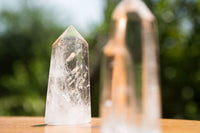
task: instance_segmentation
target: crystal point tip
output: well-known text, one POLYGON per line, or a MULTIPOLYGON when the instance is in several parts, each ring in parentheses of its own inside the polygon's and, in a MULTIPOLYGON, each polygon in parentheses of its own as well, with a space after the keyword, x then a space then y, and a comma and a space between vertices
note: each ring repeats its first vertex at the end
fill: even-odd
POLYGON ((76 29, 73 25, 70 25, 60 36, 53 44, 54 45, 56 45, 58 41, 65 38, 72 37, 79 38, 80 39, 87 44, 87 42, 76 29))
POLYGON ((85 40, 83 38, 73 25, 70 25, 64 32, 61 36, 61 38, 63 38, 71 36, 79 38, 85 40))

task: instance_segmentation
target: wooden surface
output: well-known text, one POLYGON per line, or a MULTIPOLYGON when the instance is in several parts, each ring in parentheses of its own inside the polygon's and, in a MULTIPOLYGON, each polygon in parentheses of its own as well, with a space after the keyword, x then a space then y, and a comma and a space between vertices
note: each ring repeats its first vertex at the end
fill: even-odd
MULTIPOLYGON (((46 126, 44 123, 44 118, 42 117, 0 117, 0 133, 99 133, 100 131, 100 119, 98 118, 92 118, 92 122, 88 124, 77 125, 71 126, 46 126)), ((200 121, 181 120, 163 119, 162 122, 163 133, 200 133, 200 121)))

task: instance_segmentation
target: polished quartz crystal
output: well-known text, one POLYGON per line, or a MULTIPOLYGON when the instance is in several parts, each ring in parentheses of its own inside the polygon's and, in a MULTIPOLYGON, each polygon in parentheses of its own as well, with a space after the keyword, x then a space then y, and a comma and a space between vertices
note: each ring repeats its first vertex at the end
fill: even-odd
POLYGON ((59 125, 76 124, 87 123, 91 121, 91 116, 90 93, 90 84, 88 62, 88 44, 83 38, 76 30, 73 26, 70 26, 54 43, 52 47, 51 60, 49 76, 48 85, 47 97, 46 102, 45 123, 51 125, 59 125))
POLYGON ((102 73, 102 83, 101 89, 102 89, 100 109, 100 113, 103 120, 101 132, 105 133, 109 132, 116 133, 141 133, 139 132, 148 133, 161 133, 160 120, 161 113, 160 100, 160 88, 159 83, 158 60, 157 34, 155 26, 155 17, 147 7, 141 0, 122 0, 115 9, 112 15, 112 28, 111 35, 108 42, 104 48, 104 52, 105 58, 103 62, 102 73), (123 49, 127 49, 129 54, 124 54, 123 49), (124 57, 117 60, 116 59, 119 55, 124 57), (121 110, 125 110, 120 113, 118 112, 121 110), (130 76, 132 72, 134 76, 130 76), (133 62, 128 64, 127 62, 133 62), (116 73, 115 70, 119 70, 116 73), (122 82, 124 83, 122 87, 122 82), (124 56, 129 55, 131 56, 124 56), (120 67, 125 66, 127 67, 120 67))

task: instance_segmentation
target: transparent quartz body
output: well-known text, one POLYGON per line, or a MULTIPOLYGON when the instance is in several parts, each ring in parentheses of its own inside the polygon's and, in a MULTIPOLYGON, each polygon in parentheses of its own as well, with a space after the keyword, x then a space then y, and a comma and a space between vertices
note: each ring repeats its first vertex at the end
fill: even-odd
POLYGON ((89 123, 91 120, 91 115, 90 92, 90 80, 88 64, 88 44, 84 39, 73 26, 68 27, 64 33, 56 40, 52 47, 51 61, 50 66, 48 86, 45 114, 45 123, 49 125, 67 125, 89 123))
POLYGON ((109 40, 104 49, 105 58, 103 62, 102 73, 102 89, 100 111, 103 121, 102 132, 105 132, 108 127, 113 124, 115 125, 114 127, 110 126, 117 133, 123 129, 123 125, 119 123, 116 123, 118 119, 124 122, 126 126, 132 124, 133 129, 127 130, 127 132, 133 132, 134 129, 135 132, 154 133, 161 133, 160 124, 161 109, 160 108, 160 93, 158 65, 158 55, 157 36, 157 32, 155 26, 155 18, 151 12, 141 0, 122 0, 119 4, 115 9, 112 16, 112 23, 111 36, 109 40), (116 59, 115 61, 116 56, 121 54, 124 58, 115 65, 116 59), (120 108, 116 108, 115 106, 123 107, 123 111, 115 116, 115 112, 119 112, 120 108), (121 97, 125 97, 123 101, 119 106, 121 97), (120 115, 128 117, 126 119, 122 119, 120 115), (122 88, 121 81, 126 89, 118 89, 122 88), (116 74, 114 69, 118 70, 116 74), (115 77, 118 80, 115 83, 115 77), (120 67, 122 65, 125 67, 120 67))

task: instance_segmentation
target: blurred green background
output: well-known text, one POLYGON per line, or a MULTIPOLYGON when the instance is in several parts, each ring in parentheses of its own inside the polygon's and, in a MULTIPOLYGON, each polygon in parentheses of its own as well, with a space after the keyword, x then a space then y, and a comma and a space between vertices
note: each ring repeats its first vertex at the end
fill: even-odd
MULTIPOLYGON (((66 11, 56 15, 57 17, 64 15, 69 16, 62 25, 58 22, 56 16, 52 15, 56 9, 52 8, 44 9, 35 1, 18 0, 18 3, 11 3, 14 1, 9 1, 12 7, 8 8, 2 8, 2 1, 0 7, 0 116, 6 116, 15 115, 44 116, 48 76, 50 60, 51 45, 67 27, 71 24, 70 13, 66 11), (10 9, 17 6, 16 10, 10 9)), ((200 120, 200 32, 200 0, 145 0, 145 2, 157 18, 159 34, 160 60, 162 95, 162 102, 163 118, 169 118, 192 119, 200 120)), ((79 29, 79 24, 74 25, 80 32, 85 37, 89 44, 90 54, 91 88, 92 104, 92 116, 98 116, 99 88, 99 75, 101 51, 100 50, 106 42, 108 38, 108 33, 110 26, 111 13, 119 0, 102 0, 103 4, 99 8, 103 9, 101 21, 96 23, 90 22, 88 27, 79 29)), ((79 4, 89 5, 92 6, 92 1, 83 1, 79 0, 79 4)), ((85 5, 81 8, 75 8, 75 10, 88 10, 85 5)), ((48 7, 48 1, 43 1, 48 7)), ((89 11, 88 13, 92 12, 97 13, 94 11, 89 11)), ((61 2, 68 2, 60 0, 61 2)))

